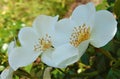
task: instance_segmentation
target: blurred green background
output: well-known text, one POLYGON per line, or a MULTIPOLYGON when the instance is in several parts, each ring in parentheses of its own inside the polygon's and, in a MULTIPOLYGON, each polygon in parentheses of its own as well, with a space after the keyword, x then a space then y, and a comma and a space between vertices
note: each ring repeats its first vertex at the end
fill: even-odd
MULTIPOLYGON (((82 57, 81 60, 74 64, 70 66, 65 69, 57 69, 53 68, 51 71, 51 79, 120 79, 120 9, 120 0, 0 0, 0 72, 2 72, 5 68, 9 66, 8 62, 7 49, 8 44, 15 39, 18 41, 18 37, 17 36, 20 29, 21 28, 27 26, 31 26, 34 19, 41 14, 44 14, 52 16, 58 15, 60 16, 59 20, 61 18, 68 17, 71 13, 74 8, 78 5, 84 3, 84 4, 90 1, 94 1, 96 5, 96 9, 99 10, 105 9, 111 12, 113 12, 116 17, 116 19, 118 22, 118 30, 116 35, 114 39, 111 41, 105 46, 100 49, 97 49, 90 45, 86 52, 82 57)), ((33 64, 28 66, 24 68, 19 69, 18 72, 14 73, 14 78, 12 79, 31 79, 26 77, 30 75, 31 75, 35 78, 33 79, 42 79, 44 70, 47 66, 46 65, 42 63, 38 63, 34 62, 33 64), (26 72, 27 76, 25 74, 26 72), (24 74, 19 74, 22 73, 24 74)))

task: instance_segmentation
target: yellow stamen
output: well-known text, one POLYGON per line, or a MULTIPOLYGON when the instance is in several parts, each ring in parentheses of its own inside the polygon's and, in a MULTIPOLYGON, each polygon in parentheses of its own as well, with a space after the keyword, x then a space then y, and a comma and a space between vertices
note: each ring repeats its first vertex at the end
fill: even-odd
POLYGON ((74 26, 73 33, 71 35, 70 40, 70 44, 74 46, 74 47, 78 47, 80 43, 84 41, 89 39, 90 35, 90 27, 86 27, 85 24, 83 26, 75 27, 74 26))
POLYGON ((34 51, 45 51, 53 47, 52 45, 51 38, 47 33, 46 36, 39 39, 39 40, 38 44, 34 45, 34 51))

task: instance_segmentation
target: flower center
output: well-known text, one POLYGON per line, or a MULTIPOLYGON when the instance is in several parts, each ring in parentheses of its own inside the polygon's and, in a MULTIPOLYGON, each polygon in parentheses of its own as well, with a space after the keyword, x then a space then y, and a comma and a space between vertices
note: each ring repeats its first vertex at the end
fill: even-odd
POLYGON ((71 35, 70 40, 70 44, 74 46, 74 47, 78 47, 80 43, 84 41, 89 39, 90 35, 90 27, 86 27, 85 24, 83 25, 78 27, 74 27, 73 32, 71 35))
POLYGON ((50 37, 47 33, 45 36, 45 37, 40 38, 38 42, 38 44, 34 45, 34 51, 42 51, 43 52, 51 48, 55 48, 52 46, 51 35, 50 37))

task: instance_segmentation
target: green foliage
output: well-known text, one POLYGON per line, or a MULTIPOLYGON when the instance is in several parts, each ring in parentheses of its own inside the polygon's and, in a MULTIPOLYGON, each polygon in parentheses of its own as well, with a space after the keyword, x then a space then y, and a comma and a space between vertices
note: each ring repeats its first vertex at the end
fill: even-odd
POLYGON ((120 0, 118 0, 115 2, 114 11, 115 13, 118 18, 120 18, 120 0))
MULTIPOLYGON (((111 41, 105 46, 99 49, 94 48, 93 46, 89 46, 86 52, 81 58, 78 62, 70 66, 65 69, 61 69, 53 68, 51 71, 51 79, 119 79, 120 77, 120 9, 119 11, 120 5, 120 0, 110 0, 102 0, 104 1, 97 6, 96 5, 97 10, 107 9, 108 10, 114 13, 117 17, 118 24, 118 28, 117 33, 114 39, 111 41)), ((0 3, 0 48, 0 72, 2 72, 8 65, 7 51, 8 50, 3 48, 5 44, 9 44, 10 41, 14 40, 14 37, 18 42, 18 36, 17 36, 20 29, 21 28, 27 26, 32 26, 32 23, 35 18, 36 17, 41 14, 45 14, 49 15, 54 16, 58 14, 60 15, 60 18, 63 18, 69 9, 71 4, 76 1, 74 0, 1 0, 0 3)), ((44 71, 47 66, 41 62, 38 63, 36 60, 34 63, 26 67, 18 69, 18 70, 14 72, 14 78, 12 79, 20 79, 18 78, 27 79, 42 79, 44 71)))
POLYGON ((109 73, 108 74, 107 79, 119 79, 120 77, 120 70, 114 69, 110 69, 109 73))

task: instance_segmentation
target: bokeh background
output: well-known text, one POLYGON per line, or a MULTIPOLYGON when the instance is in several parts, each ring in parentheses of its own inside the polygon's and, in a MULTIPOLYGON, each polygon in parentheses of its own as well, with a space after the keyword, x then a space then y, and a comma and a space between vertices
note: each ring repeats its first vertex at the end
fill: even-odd
MULTIPOLYGON (((95 3, 96 7, 96 10, 107 10, 113 13, 115 17, 118 22, 118 30, 116 35, 112 41, 111 41, 105 46, 99 49, 95 48, 94 47, 90 45, 86 52, 81 58, 78 62, 70 66, 65 69, 62 69, 52 68, 51 73, 51 79, 120 79, 120 0, 0 0, 0 73, 6 68, 9 66, 8 59, 7 50, 8 44, 15 39, 16 39, 18 45, 20 45, 18 39, 18 33, 21 28, 27 26, 32 26, 32 23, 35 18, 41 14, 44 14, 52 16, 58 15, 61 17, 58 19, 65 18, 66 18, 70 16, 75 7, 79 6, 77 5, 85 4, 91 1, 95 3)), ((33 79, 43 79, 43 76, 44 70, 48 66, 41 62, 40 61, 39 57, 34 63, 26 67, 21 68, 14 73, 13 79, 30 79, 29 75, 30 77, 31 75, 33 79)))

